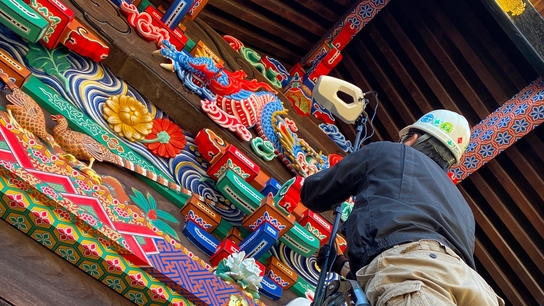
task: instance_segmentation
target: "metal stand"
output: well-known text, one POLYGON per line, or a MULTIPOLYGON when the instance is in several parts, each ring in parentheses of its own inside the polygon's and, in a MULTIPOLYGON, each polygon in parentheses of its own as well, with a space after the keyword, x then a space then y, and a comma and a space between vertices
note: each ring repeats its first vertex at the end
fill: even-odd
POLYGON ((328 273, 329 267, 329 262, 331 250, 334 247, 336 235, 338 230, 341 219, 341 205, 338 205, 335 210, 334 214, 335 216, 334 223, 329 240, 329 247, 321 273, 317 283, 316 292, 314 297, 314 301, 312 302, 311 306, 322 306, 324 299, 324 284, 328 273))
POLYGON ((363 113, 361 113, 355 122, 356 126, 356 137, 354 141, 353 150, 352 152, 355 152, 359 150, 360 144, 360 140, 364 125, 364 120, 363 122, 364 115, 363 117, 364 110, 363 113))

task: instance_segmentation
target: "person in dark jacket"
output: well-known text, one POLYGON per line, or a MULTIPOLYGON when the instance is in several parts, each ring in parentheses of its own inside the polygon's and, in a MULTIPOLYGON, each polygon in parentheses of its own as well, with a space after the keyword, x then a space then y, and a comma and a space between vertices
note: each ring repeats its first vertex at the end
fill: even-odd
MULTIPOLYGON (((504 305, 503 301, 477 273, 473 257, 475 240, 475 223, 472 211, 462 195, 447 174, 451 166, 459 162, 470 138, 470 128, 465 118, 457 113, 445 110, 435 110, 425 115, 416 122, 400 131, 400 143, 378 142, 369 144, 347 156, 334 166, 306 178, 301 191, 301 202, 313 212, 322 212, 333 209, 351 196, 356 197, 352 212, 345 225, 348 258, 342 255, 331 258, 333 271, 358 280, 372 305, 504 305)), ((318 257, 318 265, 323 263, 326 249, 322 248, 318 257)))

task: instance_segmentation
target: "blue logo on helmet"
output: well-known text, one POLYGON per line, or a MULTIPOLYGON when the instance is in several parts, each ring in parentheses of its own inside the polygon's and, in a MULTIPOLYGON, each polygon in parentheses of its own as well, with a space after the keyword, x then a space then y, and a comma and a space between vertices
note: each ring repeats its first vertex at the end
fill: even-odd
POLYGON ((434 116, 431 114, 427 114, 425 115, 419 120, 423 123, 429 123, 433 121, 434 120, 434 116))

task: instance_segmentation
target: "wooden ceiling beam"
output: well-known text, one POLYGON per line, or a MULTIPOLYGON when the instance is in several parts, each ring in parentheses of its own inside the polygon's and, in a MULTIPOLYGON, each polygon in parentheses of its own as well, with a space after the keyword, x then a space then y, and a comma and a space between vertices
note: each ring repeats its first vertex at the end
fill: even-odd
MULTIPOLYGON (((516 204, 535 229, 544 228, 544 220, 521 189, 515 183, 511 176, 495 158, 486 164, 488 167, 516 204)), ((541 237, 544 237, 544 231, 538 231, 541 237)), ((509 148, 508 151, 516 151, 516 148, 509 148)), ((526 179, 530 181, 530 177, 526 179)), ((538 186, 541 188, 544 186, 538 186)))
POLYGON ((353 6, 354 2, 355 3, 359 1, 347 0, 333 0, 333 1, 342 6, 348 9, 353 6))
POLYGON ((531 274, 529 270, 520 259, 516 251, 513 249, 499 232, 487 215, 464 188, 460 187, 459 189, 467 201, 473 212, 475 220, 499 252, 502 257, 512 266, 512 268, 523 283, 528 288, 533 292, 538 292, 541 297, 544 297, 544 293, 536 280, 531 274))
MULTIPOLYGON (((394 82, 389 78, 387 73, 382 68, 382 66, 375 57, 374 54, 367 49, 366 44, 363 44, 360 39, 357 38, 352 40, 353 47, 359 51, 363 60, 367 67, 372 73, 374 77, 378 82, 383 92, 387 92, 388 98, 392 101, 391 105, 395 108, 398 114, 404 121, 403 126, 411 124, 417 120, 417 118, 404 101, 402 94, 400 94, 394 82)), ((392 138, 397 140, 398 137, 392 138)))
MULTIPOLYGON (((467 76, 475 72, 470 66, 466 68, 472 70, 470 74, 463 73, 460 69, 459 63, 452 57, 451 50, 446 49, 451 46, 443 38, 450 34, 439 28, 429 29, 429 22, 424 22, 423 17, 419 12, 415 12, 413 7, 409 5, 405 5, 403 9, 403 14, 407 14, 407 16, 413 16, 416 18, 410 18, 411 22, 420 36, 426 44, 446 73, 451 83, 456 87, 460 94, 471 106, 480 118, 484 118, 496 108, 496 106, 491 106, 483 101, 475 86, 467 76)), ((457 94, 457 99, 460 97, 457 94)))
POLYGON ((478 172, 474 172, 469 178, 479 191, 493 210, 494 210, 496 215, 501 216, 501 220, 529 256, 536 266, 544 273, 544 255, 542 250, 535 243, 535 242, 525 230, 523 225, 519 222, 509 210, 505 204, 495 191, 483 177, 478 172))
POLYGON ((434 1, 425 1, 425 6, 447 34, 458 50, 463 56, 474 72, 485 86, 491 95, 497 102, 497 106, 508 100, 510 96, 504 92, 504 88, 498 83, 496 78, 492 75, 490 71, 476 53, 476 49, 473 49, 452 22, 434 1))
POLYGON ((420 109, 422 115, 433 110, 432 106, 427 101, 425 95, 412 78, 406 67, 398 57, 397 54, 397 50, 392 49, 384 38, 381 32, 374 23, 370 23, 366 26, 368 32, 395 72, 420 109))
MULTIPOLYGON (((359 87, 364 91, 371 89, 372 87, 365 77, 359 69, 353 69, 353 67, 357 67, 361 63, 356 63, 354 58, 351 56, 345 56, 340 64, 341 65, 345 66, 350 75, 350 77, 353 81, 352 83, 359 87)), ((396 122, 385 108, 382 107, 378 109, 376 116, 379 120, 386 130, 386 131, 390 138, 385 138, 385 135, 381 135, 380 137, 383 141, 389 139, 394 140, 398 138, 398 132, 400 129, 396 122)))
MULTIPOLYGON (((445 108, 453 111, 460 112, 459 108, 443 85, 439 80, 440 79, 429 65, 412 41, 405 32, 403 27, 401 27, 394 16, 390 12, 390 10, 385 10, 380 12, 380 16, 384 19, 385 23, 403 48, 409 58, 429 87, 438 100, 445 108)), ((472 125, 478 123, 482 118, 473 119, 472 125)))
POLYGON ((249 10, 247 7, 240 6, 239 1, 227 0, 216 0, 210 2, 209 5, 214 7, 238 18, 260 29, 264 32, 268 32, 267 38, 272 35, 277 37, 299 47, 304 50, 310 49, 314 44, 314 42, 310 41, 307 36, 302 35, 285 25, 277 22, 269 16, 258 12, 249 10))
POLYGON ((519 72, 519 67, 514 66, 512 62, 493 38, 491 34, 484 25, 482 21, 464 1, 458 1, 454 3, 450 3, 449 1, 443 1, 441 4, 447 7, 447 12, 457 13, 456 17, 461 18, 462 22, 469 25, 472 31, 474 36, 479 43, 485 50, 489 61, 493 61, 499 64, 487 68, 502 70, 498 75, 500 74, 504 81, 511 84, 506 85, 510 88, 513 86, 512 90, 515 92, 518 88, 522 88, 526 86, 527 82, 519 72))
POLYGON ((209 11, 199 13, 200 19, 215 29, 222 29, 224 33, 228 33, 233 36, 242 41, 250 47, 254 46, 271 54, 274 54, 275 58, 280 61, 285 61, 291 63, 296 62, 300 60, 300 56, 284 45, 272 41, 265 37, 256 37, 253 32, 238 26, 231 21, 221 16, 214 14, 209 11))
POLYGON ((283 3, 276 0, 250 0, 254 3, 271 12, 272 13, 277 15, 302 28, 319 37, 325 35, 328 29, 324 28, 321 24, 314 20, 301 14, 288 5, 283 3))
MULTIPOLYGON (((541 200, 544 199, 544 181, 538 171, 534 166, 535 164, 529 161, 524 155, 528 152, 523 153, 515 146, 511 146, 502 154, 506 154, 511 160, 514 164, 524 176, 526 180, 536 193, 537 193, 541 200)), ((542 164, 542 160, 535 165, 542 164)), ((544 236, 544 230, 540 233, 544 236)), ((544 228, 544 226, 540 227, 535 228, 544 228)), ((539 213, 539 215, 542 221, 542 218, 539 213)), ((527 142, 531 142, 528 139, 527 142)))
POLYGON ((493 279, 505 294, 507 299, 511 302, 512 305, 527 305, 523 297, 517 289, 516 290, 518 284, 513 284, 508 276, 504 274, 502 267, 495 261, 495 256, 490 254, 480 240, 476 238, 475 245, 475 255, 485 268, 493 279))
POLYGON ((323 18, 329 21, 334 24, 335 23, 339 20, 340 16, 336 15, 327 5, 323 4, 323 2, 319 0, 296 0, 296 2, 302 5, 310 10, 314 12, 323 18))

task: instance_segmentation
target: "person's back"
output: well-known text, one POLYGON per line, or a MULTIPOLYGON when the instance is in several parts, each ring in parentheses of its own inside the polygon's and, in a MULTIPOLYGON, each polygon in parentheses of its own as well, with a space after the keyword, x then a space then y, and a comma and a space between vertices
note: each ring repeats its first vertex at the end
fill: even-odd
MULTIPOLYGON (((470 129, 464 116, 445 110, 436 110, 425 115, 412 125, 408 126, 399 132, 402 143, 381 142, 369 144, 360 150, 350 154, 334 166, 306 178, 301 191, 301 202, 314 212, 328 211, 352 195, 356 196, 354 208, 345 226, 349 260, 340 255, 331 266, 333 271, 357 279, 372 305, 504 305, 504 303, 475 271, 473 256, 475 223, 470 208, 457 188, 448 177, 447 172, 452 165, 459 162, 470 137, 470 129)), ((329 253, 321 248, 316 263, 323 263, 322 256, 329 253)))
POLYGON ((397 244, 424 239, 434 239, 450 247, 473 268, 474 236, 475 225, 472 212, 462 195, 443 170, 438 167, 429 157, 406 145, 388 142, 378 142, 369 145, 357 152, 353 153, 350 157, 356 160, 352 166, 349 161, 344 167, 361 171, 361 179, 358 183, 355 204, 351 216, 346 223, 346 232, 362 237, 363 248, 357 247, 353 241, 348 241, 349 258, 352 264, 351 269, 354 273, 368 263, 377 254, 397 244))

